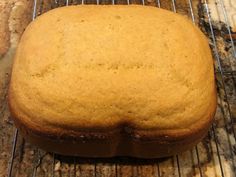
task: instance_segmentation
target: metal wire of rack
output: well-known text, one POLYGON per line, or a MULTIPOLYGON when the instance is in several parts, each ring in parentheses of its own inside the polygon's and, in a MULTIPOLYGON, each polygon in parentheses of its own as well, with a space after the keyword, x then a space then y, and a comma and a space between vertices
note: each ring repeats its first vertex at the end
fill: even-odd
MULTIPOLYGON (((227 84, 225 80, 226 77, 230 76, 234 77, 236 73, 232 68, 230 64, 230 71, 225 71, 222 66, 222 62, 217 45, 217 41, 213 25, 209 8, 207 0, 203 0, 202 3, 205 8, 208 22, 209 26, 209 31, 208 35, 212 48, 216 64, 215 69, 216 74, 218 74, 220 79, 216 82, 222 85, 223 91, 223 95, 219 94, 220 99, 224 99, 226 102, 225 106, 220 100, 219 107, 226 106, 227 110, 222 110, 223 114, 224 129, 228 129, 225 132, 232 132, 232 136, 228 133, 227 134, 227 138, 230 151, 230 157, 232 161, 232 167, 235 174, 232 174, 236 176, 236 172, 235 151, 234 152, 236 137, 234 126, 234 122, 232 114, 231 106, 229 100, 229 96, 227 92, 227 84)), ((221 172, 218 174, 223 177, 227 175, 222 160, 222 153, 219 148, 219 140, 217 134, 217 125, 213 124, 211 129, 208 134, 209 139, 212 137, 214 143, 209 142, 209 146, 211 147, 211 151, 216 150, 217 158, 219 165, 217 170, 221 172)), ((222 9, 224 17, 226 23, 226 27, 229 35, 229 39, 232 47, 234 59, 236 59, 236 53, 233 36, 230 27, 227 12, 223 0, 215 0, 216 3, 220 4, 220 8, 222 9)), ((18 130, 16 129, 13 136, 11 156, 10 157, 8 167, 8 177, 12 177, 13 168, 14 164, 14 159, 16 151, 16 146, 18 138, 18 130)), ((32 176, 35 177, 37 176, 37 170, 41 163, 42 158, 44 156, 38 148, 36 155, 36 159, 32 167, 33 171, 32 176)), ((202 168, 201 159, 199 154, 199 150, 198 145, 194 148, 194 152, 197 158, 197 167, 199 172, 199 176, 205 176, 203 166, 202 168)), ((33 21, 38 15, 38 8, 41 12, 43 10, 38 7, 43 5, 43 0, 34 0, 32 18, 33 21)), ((177 154, 175 157, 174 157, 177 169, 177 173, 179 177, 183 176, 181 166, 181 160, 177 154)), ((193 3, 192 0, 188 0, 190 15, 193 23, 196 24, 196 18, 194 15, 193 3)), ((52 156, 52 161, 51 176, 54 177, 55 175, 54 171, 55 167, 55 163, 57 155, 53 153, 52 156)), ((76 173, 76 169, 77 157, 73 157, 73 176, 77 176, 76 173)), ((156 176, 162 176, 159 163, 161 162, 156 160, 156 165, 157 171, 156 176)), ((176 7, 176 0, 171 0, 172 8, 172 12, 178 12, 178 9, 176 7)), ((71 0, 64 0, 64 5, 68 6, 75 1, 71 0)), ((54 7, 59 7, 59 0, 54 0, 54 7)), ((160 9, 161 5, 160 0, 156 0, 156 6, 160 9)), ((96 163, 94 163, 94 176, 96 176, 96 163)), ((139 4, 146 5, 145 0, 141 0, 139 4)), ((101 0, 96 0, 95 4, 99 5, 101 0)), ((126 0, 127 5, 131 4, 131 0, 126 0)), ((86 4, 85 0, 81 0, 80 4, 86 4)), ((111 4, 116 4, 116 0, 111 0, 111 4)), ((115 164, 115 169, 117 174, 117 164, 115 164)), ((236 87, 234 84, 234 90, 236 87)))

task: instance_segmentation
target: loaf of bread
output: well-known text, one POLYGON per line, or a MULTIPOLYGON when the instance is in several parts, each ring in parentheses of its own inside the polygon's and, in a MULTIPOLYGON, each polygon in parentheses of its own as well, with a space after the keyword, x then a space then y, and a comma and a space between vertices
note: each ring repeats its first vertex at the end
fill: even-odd
POLYGON ((9 106, 14 120, 17 127, 27 140, 40 147, 60 154, 93 157, 132 156, 146 158, 161 157, 168 156, 182 152, 196 145, 206 134, 212 122, 216 107, 216 91, 215 87, 213 61, 207 39, 200 30, 185 17, 171 12, 153 7, 133 5, 128 6, 122 5, 111 6, 80 5, 58 8, 50 11, 40 16, 27 27, 20 41, 15 57, 9 91, 9 106))

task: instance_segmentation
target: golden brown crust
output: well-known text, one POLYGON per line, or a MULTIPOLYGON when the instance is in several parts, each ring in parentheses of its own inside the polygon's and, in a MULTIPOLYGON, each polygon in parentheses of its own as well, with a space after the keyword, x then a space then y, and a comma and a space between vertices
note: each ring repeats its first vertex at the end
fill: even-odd
POLYGON ((67 155, 102 156, 127 155, 146 158, 167 156, 180 152, 193 146, 205 135, 213 119, 216 106, 216 97, 212 56, 205 36, 185 18, 170 12, 154 8, 135 6, 75 6, 54 10, 39 17, 26 29, 16 53, 9 92, 9 106, 17 126, 30 141, 46 149, 67 155), (108 43, 109 49, 103 49, 104 41, 108 43), (190 42, 194 42, 194 46, 188 46, 190 42), (167 30, 174 30, 166 35, 167 30), (106 35, 100 35, 102 30, 106 35), (95 145, 100 150, 94 149, 95 145))
POLYGON ((142 158, 156 158, 169 156, 180 153, 193 147, 206 135, 209 128, 213 120, 212 117, 215 115, 210 115, 209 120, 203 127, 199 127, 199 129, 188 133, 189 134, 180 135, 176 133, 175 135, 168 135, 167 133, 159 136, 155 135, 155 139, 150 140, 150 136, 146 135, 145 137, 145 132, 142 132, 142 135, 136 131, 131 134, 128 133, 121 128, 118 128, 111 132, 102 133, 98 133, 72 132, 67 131, 62 133, 61 131, 48 133, 44 132, 43 129, 41 131, 37 131, 31 127, 24 124, 21 120, 17 119, 12 110, 11 110, 15 123, 17 127, 26 139, 30 141, 33 144, 50 152, 54 152, 65 155, 75 155, 85 157, 102 157, 125 156, 130 156, 142 158))
POLYGON ((162 132, 158 131, 149 131, 151 132, 135 130, 134 128, 121 126, 113 129, 112 131, 100 132, 91 132, 79 131, 75 132, 62 129, 49 131, 42 127, 33 127, 22 120, 14 111, 11 104, 12 102, 10 90, 9 93, 9 107, 16 126, 27 140, 28 140, 33 144, 50 152, 54 152, 65 155, 73 155, 84 157, 102 157, 125 156, 129 156, 143 158, 157 158, 171 156, 192 148, 206 135, 214 119, 213 118, 215 113, 217 100, 214 100, 212 107, 211 114, 207 116, 206 121, 201 125, 194 125, 196 129, 184 133, 179 131, 171 132, 166 131, 162 132))

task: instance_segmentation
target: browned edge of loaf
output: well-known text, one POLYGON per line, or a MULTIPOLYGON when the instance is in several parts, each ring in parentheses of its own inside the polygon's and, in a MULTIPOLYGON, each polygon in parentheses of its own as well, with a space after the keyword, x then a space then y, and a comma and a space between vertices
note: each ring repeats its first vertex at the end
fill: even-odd
MULTIPOLYGON (((129 125, 119 125, 112 130, 104 131, 95 131, 91 129, 87 130, 76 131, 60 128, 52 130, 47 129, 47 127, 43 127, 39 125, 36 127, 24 121, 15 111, 12 105, 11 91, 9 89, 8 99, 10 111, 16 126, 25 138, 30 142, 41 148, 50 152, 53 152, 64 155, 73 155, 84 157, 102 157, 125 156, 144 158, 155 158, 171 156, 190 149, 203 139, 207 133, 214 119, 217 101, 215 96, 214 106, 212 105, 206 120, 202 125, 197 124, 193 126, 194 128, 189 131, 182 132, 178 130, 172 131, 161 132, 157 130, 138 130, 129 125)), ((216 95, 216 88, 215 93, 216 95)))

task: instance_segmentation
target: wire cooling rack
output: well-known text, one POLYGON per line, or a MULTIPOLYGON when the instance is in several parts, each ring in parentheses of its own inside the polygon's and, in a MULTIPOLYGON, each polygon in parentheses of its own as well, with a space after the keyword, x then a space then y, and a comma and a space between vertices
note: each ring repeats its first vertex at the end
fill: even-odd
POLYGON ((235 62, 236 54, 234 40, 234 34, 230 26, 225 5, 223 0, 215 0, 214 2, 219 5, 223 13, 225 23, 221 23, 217 24, 211 17, 208 0, 203 0, 196 5, 196 1, 186 0, 182 7, 180 1, 172 0, 158 0, 154 1, 150 0, 142 0, 138 1, 129 0, 125 1, 121 0, 77 0, 54 1, 42 0, 34 0, 32 12, 32 21, 47 10, 63 6, 82 4, 128 4, 152 5, 161 8, 166 8, 177 13, 182 13, 188 16, 194 24, 199 26, 208 37, 209 41, 215 61, 215 72, 217 81, 218 99, 218 107, 215 121, 210 130, 207 137, 193 149, 191 151, 165 159, 159 159, 145 160, 129 158, 93 159, 74 157, 66 157, 51 153, 45 152, 39 149, 33 148, 32 158, 27 167, 32 169, 19 172, 25 158, 18 158, 16 154, 21 157, 30 149, 25 147, 25 142, 21 140, 22 145, 16 146, 19 142, 19 136, 17 128, 12 136, 12 148, 7 171, 7 177, 16 176, 113 176, 143 176, 147 177, 156 176, 220 176, 236 176, 236 167, 235 126, 236 94, 236 66, 235 62))

